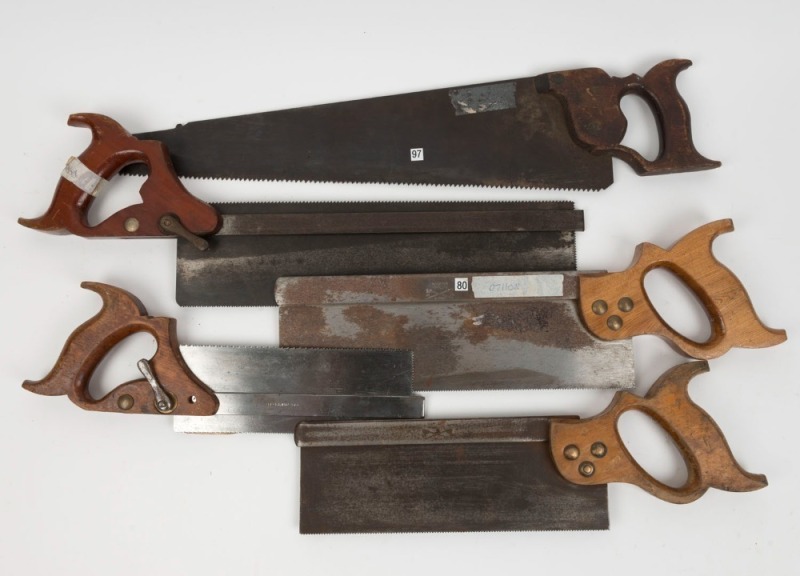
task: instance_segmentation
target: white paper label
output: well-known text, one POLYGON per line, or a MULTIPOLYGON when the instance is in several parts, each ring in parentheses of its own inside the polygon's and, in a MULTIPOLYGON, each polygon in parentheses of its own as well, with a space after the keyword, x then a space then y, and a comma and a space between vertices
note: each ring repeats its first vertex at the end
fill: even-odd
POLYGON ((78 158, 70 157, 65 167, 62 172, 61 176, 72 183, 85 193, 96 197, 109 182, 95 173, 81 162, 78 158))
POLYGON ((469 278, 454 278, 454 290, 458 292, 464 292, 469 290, 469 278))
POLYGON ((410 151, 410 161, 424 161, 424 148, 411 148, 410 151))
POLYGON ((564 293, 564 276, 560 274, 534 274, 530 275, 485 276, 472 278, 472 288, 475 298, 505 298, 528 297, 561 297, 564 293))

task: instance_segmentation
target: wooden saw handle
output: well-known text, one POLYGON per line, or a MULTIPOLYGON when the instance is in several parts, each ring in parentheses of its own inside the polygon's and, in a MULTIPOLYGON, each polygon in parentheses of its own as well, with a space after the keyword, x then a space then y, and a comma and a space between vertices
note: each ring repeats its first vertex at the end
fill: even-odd
POLYGON ((113 119, 103 115, 86 113, 70 115, 68 125, 91 128, 92 140, 89 146, 77 159, 71 159, 58 183, 50 206, 44 215, 31 219, 20 218, 19 223, 30 228, 55 233, 70 233, 85 237, 161 237, 174 235, 161 227, 161 217, 175 216, 188 232, 198 237, 216 232, 221 225, 221 218, 213 207, 191 195, 177 178, 165 146, 157 141, 138 140, 113 119), (125 166, 138 163, 146 164, 150 173, 140 189, 142 203, 126 207, 95 226, 89 226, 88 213, 101 184, 117 174, 125 166), (88 176, 93 186, 81 185, 80 176, 88 176), (75 176, 68 179, 70 171, 75 176))
POLYGON ((53 396, 66 394, 72 402, 84 409, 96 411, 147 414, 165 413, 156 407, 154 390, 145 378, 121 384, 100 400, 92 398, 87 388, 96 368, 113 347, 128 336, 140 332, 147 332, 157 340, 157 350, 149 364, 157 381, 173 402, 174 406, 168 413, 178 415, 213 415, 220 405, 214 393, 194 376, 181 356, 178 347, 176 333, 176 321, 172 318, 148 316, 143 304, 133 295, 116 287, 100 283, 84 282, 80 286, 98 293, 102 297, 103 306, 99 313, 78 327, 69 337, 54 367, 46 377, 38 381, 25 381, 22 386, 31 392, 53 396))
POLYGON ((609 153, 629 164, 640 175, 664 174, 717 168, 722 164, 704 157, 696 149, 692 141, 690 114, 686 103, 677 90, 676 79, 680 72, 691 66, 691 60, 673 59, 656 64, 644 77, 635 74, 622 78, 612 77, 598 67, 549 73, 536 77, 537 91, 553 93, 565 107, 568 125, 575 140, 595 153, 609 153), (660 150, 655 160, 648 160, 635 150, 620 144, 627 130, 627 121, 619 105, 623 97, 631 93, 639 95, 648 103, 655 117, 659 135, 660 150))
POLYGON ((768 328, 758 318, 748 295, 738 278, 714 257, 712 251, 713 240, 720 234, 734 230, 730 218, 709 223, 687 234, 667 251, 650 243, 642 243, 636 247, 633 264, 625 271, 607 274, 579 274, 579 304, 582 318, 587 328, 599 338, 606 340, 622 339, 645 334, 661 336, 686 355, 700 359, 713 359, 725 353, 732 347, 757 348, 776 345, 786 340, 786 331, 768 328), (671 328, 655 310, 644 289, 644 276, 654 268, 665 268, 677 275, 697 296, 703 305, 711 325, 711 337, 705 342, 694 342, 671 328))
POLYGON ((710 488, 738 492, 758 490, 768 485, 765 475, 748 473, 737 463, 721 430, 710 416, 688 397, 688 383, 695 375, 709 371, 707 361, 686 363, 675 367, 661 376, 644 398, 623 391, 616 393, 610 406, 599 415, 586 419, 553 419, 551 423, 551 451, 557 468, 566 479, 577 484, 590 485, 623 482, 636 485, 663 500, 674 503, 689 503, 699 498, 710 488), (638 410, 652 417, 673 439, 686 463, 689 478, 683 486, 675 488, 662 483, 651 476, 638 464, 626 448, 618 431, 617 424, 621 415, 628 410, 638 410))

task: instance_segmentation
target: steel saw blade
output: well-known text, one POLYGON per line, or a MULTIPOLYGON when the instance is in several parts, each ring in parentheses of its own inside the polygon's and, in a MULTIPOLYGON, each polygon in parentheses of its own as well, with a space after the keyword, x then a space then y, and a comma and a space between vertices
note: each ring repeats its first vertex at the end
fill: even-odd
POLYGON ((412 358, 409 352, 386 350, 332 350, 246 347, 191 346, 181 345, 179 351, 192 373, 213 390, 219 400, 219 410, 214 416, 174 416, 174 429, 179 432, 200 433, 291 432, 298 422, 306 420, 330 420, 376 418, 419 418, 423 416, 423 397, 412 395, 412 358))
POLYGON ((185 306, 275 306, 274 287, 277 278, 284 276, 306 276, 500 270, 569 270, 575 268, 575 231, 583 230, 583 213, 568 202, 288 202, 284 203, 263 203, 219 204, 215 206, 222 215, 223 225, 219 232, 209 239, 209 249, 201 251, 187 240, 178 240, 176 293, 178 304, 185 306))
POLYGON ((386 422, 356 422, 344 424, 300 423, 294 437, 301 448, 301 487, 300 532, 308 534, 333 533, 497 531, 504 530, 603 530, 609 527, 607 485, 579 486, 564 479, 555 467, 550 451, 549 418, 496 418, 492 419, 405 421, 396 426, 386 422))
MULTIPOLYGON (((571 138, 561 102, 554 95, 538 93, 533 77, 501 82, 451 88, 186 123, 173 129, 136 134, 136 138, 160 141, 167 145, 177 174, 186 177, 331 182, 364 182, 600 189, 607 187, 613 181, 611 157, 593 155, 571 138)), ((127 173, 144 173, 142 167, 131 167, 127 173)))
POLYGON ((280 345, 343 348, 371 346, 413 350, 415 363, 414 384, 415 391, 547 388, 630 388, 634 386, 633 348, 631 339, 605 341, 588 332, 578 314, 577 273, 515 273, 401 275, 298 278, 281 278, 275 294, 279 305, 280 345))

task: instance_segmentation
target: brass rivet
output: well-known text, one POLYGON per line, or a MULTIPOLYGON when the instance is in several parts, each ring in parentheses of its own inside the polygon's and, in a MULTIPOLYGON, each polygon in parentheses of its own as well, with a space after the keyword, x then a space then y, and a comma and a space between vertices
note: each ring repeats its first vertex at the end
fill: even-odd
POLYGON ((117 404, 120 409, 125 411, 129 410, 133 407, 134 403, 133 397, 128 394, 124 394, 118 398, 117 404))
POLYGON ((607 324, 610 329, 615 331, 619 330, 623 326, 623 322, 621 318, 616 315, 608 317, 607 324))
POLYGON ((565 458, 569 460, 575 460, 580 456, 580 451, 576 445, 572 445, 565 446, 563 453, 565 458))
POLYGON ((634 305, 633 300, 628 297, 624 297, 619 300, 618 305, 619 310, 623 312, 629 312, 633 309, 634 305))
POLYGON ((591 447, 591 451, 592 455, 598 458, 601 458, 605 456, 607 452, 607 448, 605 444, 601 442, 594 442, 591 447))
POLYGON ((591 462, 585 461, 587 462, 582 462, 579 466, 579 473, 585 477, 589 477, 593 475, 595 471, 595 467, 591 462))
POLYGON ((606 313, 608 309, 607 303, 603 300, 596 300, 592 305, 592 311, 597 315, 602 315, 606 313))
POLYGON ((137 218, 132 217, 125 220, 124 225, 126 231, 131 232, 136 232, 139 228, 139 222, 137 218))

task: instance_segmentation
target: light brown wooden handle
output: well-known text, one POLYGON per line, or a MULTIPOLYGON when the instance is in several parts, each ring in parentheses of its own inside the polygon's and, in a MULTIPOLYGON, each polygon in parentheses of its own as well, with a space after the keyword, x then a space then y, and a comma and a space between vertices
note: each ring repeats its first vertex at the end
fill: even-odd
POLYGON ((579 295, 581 315, 587 328, 598 337, 605 340, 613 340, 648 334, 661 336, 686 355, 700 359, 713 359, 725 353, 732 347, 757 348, 776 345, 786 340, 786 331, 768 328, 758 318, 748 295, 738 278, 715 258, 712 251, 712 244, 717 235, 734 230, 732 220, 726 219, 709 223, 687 234, 668 250, 645 242, 637 246, 633 263, 627 270, 617 273, 593 275, 588 274, 579 276, 579 295), (686 337, 671 328, 658 313, 648 297, 644 287, 645 274, 656 268, 664 268, 674 273, 697 295, 707 314, 711 325, 711 336, 706 342, 697 342, 686 337))
POLYGON ((102 179, 109 180, 126 166, 133 164, 147 164, 149 173, 139 192, 143 202, 122 209, 97 225, 91 226, 88 221, 88 212, 95 198, 96 190, 86 190, 63 175, 59 180, 50 206, 45 214, 37 218, 19 218, 19 224, 38 230, 56 233, 69 233, 86 237, 160 237, 173 235, 159 224, 161 217, 169 215, 178 218, 185 229, 198 237, 216 232, 221 225, 221 217, 213 207, 193 196, 182 184, 175 173, 165 146, 160 142, 137 139, 113 119, 99 114, 84 113, 71 115, 67 124, 92 129, 92 143, 78 158, 81 164, 102 179))
POLYGON ((163 413, 156 407, 154 390, 146 380, 141 379, 121 384, 100 400, 92 398, 88 389, 92 375, 99 364, 114 346, 130 335, 140 332, 147 332, 157 340, 157 350, 150 362, 151 369, 160 385, 172 399, 174 406, 168 413, 178 415, 213 415, 220 405, 215 394, 194 376, 180 355, 176 334, 176 321, 172 318, 148 316, 143 304, 133 295, 116 287, 100 283, 84 282, 80 286, 98 293, 102 297, 103 306, 100 312, 77 328, 69 337, 54 367, 46 377, 38 381, 24 381, 23 388, 42 395, 67 395, 73 403, 84 409, 97 411, 144 414, 163 413))
POLYGON ((708 363, 701 361, 687 363, 674 367, 661 376, 644 398, 623 391, 616 394, 610 406, 603 413, 588 419, 553 419, 551 423, 551 450, 557 468, 566 479, 577 484, 590 485, 623 482, 636 485, 663 500, 674 503, 688 503, 700 498, 710 487, 735 492, 752 491, 768 486, 765 475, 747 473, 736 461, 721 430, 709 415, 688 397, 688 383, 695 375, 708 371, 708 363), (650 416, 671 436, 686 462, 688 477, 684 486, 675 488, 656 480, 640 466, 626 448, 618 431, 617 424, 621 415, 628 410, 638 410, 650 416))

